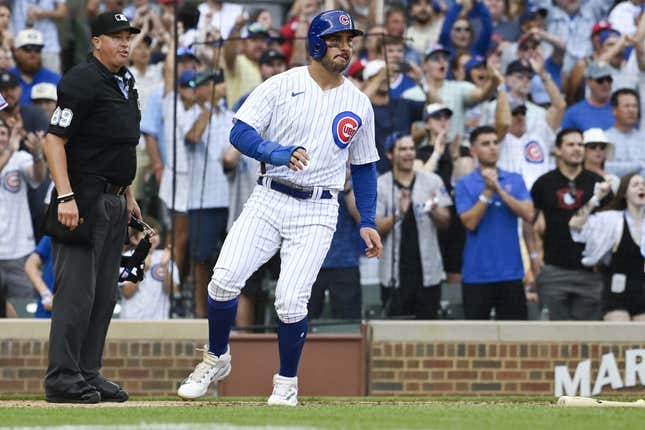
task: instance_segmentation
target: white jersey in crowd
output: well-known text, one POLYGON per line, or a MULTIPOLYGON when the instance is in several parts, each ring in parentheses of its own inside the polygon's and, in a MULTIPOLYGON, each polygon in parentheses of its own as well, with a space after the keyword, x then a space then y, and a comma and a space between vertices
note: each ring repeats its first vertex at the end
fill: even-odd
POLYGON ((340 86, 323 91, 310 75, 307 65, 294 68, 270 78, 255 88, 234 117, 256 129, 263 138, 287 146, 293 145, 305 147, 310 158, 309 164, 304 171, 295 172, 284 166, 266 165, 267 171, 266 176, 303 187, 321 187, 338 191, 343 190, 347 158, 352 164, 366 164, 378 160, 378 153, 374 144, 373 109, 368 97, 347 79, 340 86))
POLYGON ((0 172, 0 221, 0 260, 9 260, 22 257, 32 252, 35 247, 34 236, 27 194, 27 184, 34 188, 39 184, 29 177, 33 167, 33 157, 25 151, 15 151, 0 172))
POLYGON ((228 174, 229 188, 229 216, 227 226, 227 232, 232 227, 233 223, 241 213, 246 202, 248 200, 257 184, 258 173, 259 169, 259 162, 252 158, 242 154, 238 163, 234 170, 228 174))
POLYGON ((190 163, 189 159, 190 155, 185 143, 185 136, 201 113, 201 108, 196 103, 186 110, 180 98, 177 102, 177 122, 175 128, 173 122, 173 102, 174 93, 170 92, 163 99, 164 132, 167 158, 160 185, 159 196, 168 208, 185 213, 188 209, 190 179, 189 174, 190 163), (173 174, 173 127, 176 134, 176 188, 174 206, 172 196, 173 174))
MULTIPOLYGON (((543 108, 527 100, 525 104, 527 108, 526 121, 527 130, 534 130, 539 127, 543 127, 547 125, 546 120, 546 109, 543 108)), ((497 104, 497 100, 491 100, 493 101, 486 102, 482 104, 482 108, 480 124, 495 124, 495 115, 497 104)), ((511 97, 510 93, 508 97, 511 97)))
POLYGON ((227 110, 222 102, 217 110, 213 110, 210 123, 203 132, 201 142, 191 150, 190 188, 186 191, 190 196, 188 205, 189 209, 224 208, 229 206, 229 185, 223 169, 223 155, 230 148, 229 137, 232 126, 233 113, 227 110))
MULTIPOLYGON (((163 291, 163 282, 165 278, 167 268, 161 264, 165 250, 153 250, 151 258, 151 264, 149 270, 145 273, 144 278, 138 285, 138 291, 129 299, 123 298, 121 301, 121 309, 120 319, 161 320, 169 319, 169 312, 170 304, 169 295, 163 291)), ((173 279, 174 285, 179 285, 179 272, 177 267, 173 262, 173 279)))
POLYGON ((555 140, 555 132, 545 123, 540 126, 529 129, 522 136, 517 137, 509 132, 500 143, 498 167, 504 170, 520 174, 523 178, 528 190, 531 190, 532 186, 537 179, 542 175, 553 169, 555 164, 551 154, 555 140))

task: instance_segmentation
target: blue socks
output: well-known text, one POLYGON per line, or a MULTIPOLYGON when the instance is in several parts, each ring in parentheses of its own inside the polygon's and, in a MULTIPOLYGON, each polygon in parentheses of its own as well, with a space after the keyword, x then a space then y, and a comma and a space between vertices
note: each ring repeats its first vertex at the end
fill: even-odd
MULTIPOLYGON (((285 323, 279 320, 278 327, 278 338, 280 362, 280 375, 286 377, 297 377, 297 371, 308 328, 308 321, 306 317, 297 323, 285 323)), ((238 298, 225 302, 216 301, 208 296, 209 347, 209 351, 218 357, 227 351, 231 329, 234 325, 238 302, 238 298)))
POLYGON ((279 320, 278 327, 278 337, 280 361, 280 368, 279 375, 286 377, 295 377, 297 374, 298 365, 306 337, 308 326, 308 321, 306 317, 302 320, 295 323, 285 323, 279 320))
POLYGON ((227 350, 229 339, 231 329, 235 322, 237 308, 238 302, 238 298, 228 301, 215 301, 209 294, 208 301, 208 313, 209 335, 209 351, 213 354, 217 356, 224 354, 227 350))

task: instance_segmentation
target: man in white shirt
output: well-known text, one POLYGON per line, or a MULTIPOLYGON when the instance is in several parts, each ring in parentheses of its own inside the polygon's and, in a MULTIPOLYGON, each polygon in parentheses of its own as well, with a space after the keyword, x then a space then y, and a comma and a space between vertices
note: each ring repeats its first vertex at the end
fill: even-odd
POLYGON ((620 177, 632 172, 642 172, 645 167, 645 135, 642 130, 636 129, 639 119, 639 113, 640 109, 638 93, 634 89, 623 88, 613 93, 611 97, 611 104, 615 121, 613 127, 605 131, 606 136, 614 146, 615 150, 613 156, 606 164, 606 171, 620 177))
POLYGON ((502 81, 500 74, 489 67, 491 78, 484 87, 477 87, 471 82, 447 80, 449 56, 449 51, 441 45, 436 44, 428 49, 423 66, 426 82, 426 90, 429 94, 428 102, 442 103, 452 110, 453 114, 448 138, 452 139, 456 134, 463 135, 464 131, 464 112, 467 107, 482 102, 492 95, 495 89, 502 81))
POLYGON ((18 149, 20 139, 16 130, 11 130, 4 121, 0 121, 0 219, 4 221, 0 222, 0 281, 0 290, 6 289, 8 298, 28 298, 32 296, 32 286, 24 271, 24 265, 27 258, 35 247, 31 218, 27 195, 27 187, 36 188, 44 178, 46 173, 46 168, 43 158, 42 139, 36 138, 28 138, 26 144, 31 153, 18 149))
POLYGON ((12 18, 13 30, 15 34, 24 29, 30 27, 40 31, 47 42, 42 53, 44 67, 52 70, 57 73, 61 73, 61 60, 60 55, 61 49, 56 21, 60 21, 67 17, 68 11, 66 0, 18 0, 13 2, 12 18))
MULTIPOLYGON (((556 132, 559 128, 566 104, 562 95, 557 87, 544 68, 544 61, 540 59, 531 60, 533 68, 544 83, 550 98, 550 106, 545 115, 546 124, 534 122, 529 124, 527 116, 528 108, 525 101, 514 97, 510 102, 510 119, 508 132, 501 141, 499 150, 500 154, 498 165, 501 169, 521 174, 528 189, 530 189, 537 178, 553 168, 554 164, 551 154, 556 132)), ((497 103, 501 103, 507 97, 500 97, 497 103)), ((499 123, 497 128, 499 133, 499 123)))

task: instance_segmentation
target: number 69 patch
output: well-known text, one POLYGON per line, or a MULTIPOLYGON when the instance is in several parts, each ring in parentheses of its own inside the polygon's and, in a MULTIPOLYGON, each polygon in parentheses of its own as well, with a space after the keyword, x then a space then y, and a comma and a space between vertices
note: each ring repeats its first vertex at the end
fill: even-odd
POLYGON ((65 128, 70 125, 73 118, 73 111, 67 108, 62 109, 58 106, 52 115, 50 122, 51 125, 57 125, 63 128, 65 128))

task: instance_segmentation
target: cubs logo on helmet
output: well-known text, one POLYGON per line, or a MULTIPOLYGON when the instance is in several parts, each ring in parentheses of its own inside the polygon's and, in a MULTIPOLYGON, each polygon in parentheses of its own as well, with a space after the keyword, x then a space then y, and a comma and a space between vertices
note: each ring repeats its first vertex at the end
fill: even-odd
POLYGON ((542 148, 538 142, 534 141, 530 141, 525 145, 524 150, 525 160, 530 163, 539 164, 544 162, 544 154, 542 148))
POLYGON ((21 179, 20 172, 16 170, 16 171, 7 172, 2 181, 3 188, 12 193, 16 193, 20 191, 21 187, 21 179))
POLYGON ((343 149, 347 147, 353 137, 361 126, 362 122, 361 118, 357 115, 349 111, 338 113, 332 123, 332 134, 335 143, 339 148, 343 149))
POLYGON ((159 264, 156 264, 151 267, 150 272, 151 275, 154 280, 161 282, 163 282, 163 281, 165 277, 166 271, 163 265, 159 264))
POLYGON ((308 51, 312 58, 319 60, 323 58, 327 50, 327 46, 324 37, 329 36, 336 33, 345 31, 350 32, 352 36, 358 36, 363 34, 363 32, 355 28, 354 23, 349 14, 343 10, 338 9, 323 12, 316 16, 312 21, 308 30, 307 41, 308 51))

